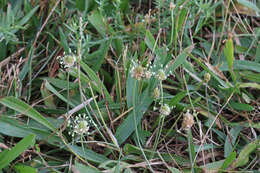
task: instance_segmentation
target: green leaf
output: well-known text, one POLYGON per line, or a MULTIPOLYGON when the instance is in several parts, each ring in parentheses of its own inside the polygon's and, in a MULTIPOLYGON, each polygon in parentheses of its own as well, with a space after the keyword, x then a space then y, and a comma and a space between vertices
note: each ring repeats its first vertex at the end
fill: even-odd
POLYGON ((231 101, 229 102, 231 103, 229 103, 232 108, 236 110, 243 111, 253 111, 254 109, 254 107, 248 104, 235 102, 231 101))
POLYGON ((149 48, 149 49, 153 51, 156 47, 156 43, 154 38, 150 31, 148 30, 146 30, 145 42, 146 44, 149 48))
POLYGON ((176 21, 177 21, 176 30, 177 34, 183 26, 185 20, 188 10, 186 8, 182 8, 181 12, 180 10, 180 15, 178 17, 176 21))
POLYGON ((230 134, 226 136, 226 138, 224 148, 224 156, 227 157, 231 154, 230 153, 235 149, 233 149, 233 145, 234 145, 239 134, 242 129, 242 127, 241 126, 237 126, 235 127, 230 130, 230 134))
POLYGON ((191 129, 188 129, 188 144, 189 152, 190 164, 195 166, 192 167, 192 172, 196 173, 197 172, 195 156, 196 156, 194 143, 193 140, 192 133, 191 129))
POLYGON ((61 94, 60 95, 60 91, 59 93, 48 81, 45 81, 45 87, 59 98, 62 100, 66 103, 67 103, 72 107, 76 107, 76 105, 71 102, 71 101, 66 98, 61 94))
POLYGON ((69 54, 70 53, 70 49, 68 44, 67 39, 62 29, 60 27, 59 29, 60 43, 64 50, 66 54, 69 54))
POLYGON ((94 86, 93 88, 100 93, 104 92, 106 98, 109 103, 113 103, 112 99, 108 91, 103 83, 91 68, 81 60, 80 63, 81 68, 86 72, 91 81, 92 82, 90 82, 92 86, 94 86))
MULTIPOLYGON (((253 61, 241 60, 234 60, 234 62, 233 69, 236 70, 249 70, 254 71, 260 73, 260 63, 252 62, 253 61)), ((228 66, 225 62, 219 69, 219 70, 224 71, 228 71, 229 69, 228 70, 228 66)))
POLYGON ((21 122, 19 122, 15 119, 4 115, 1 115, 0 118, 0 133, 1 133, 8 136, 17 137, 24 137, 29 135, 33 133, 34 134, 36 135, 36 139, 39 140, 44 140, 50 144, 59 146, 62 142, 60 138, 52 134, 52 132, 45 130, 41 128, 37 128, 32 126, 28 126, 28 125, 21 122))
POLYGON ((12 96, 8 97, 5 97, 1 99, 0 98, 0 103, 7 107, 8 107, 16 111, 28 116, 29 117, 33 119, 42 124, 51 130, 54 131, 56 130, 55 126, 49 122, 49 121, 33 108, 29 105, 22 101, 12 96))
POLYGON ((260 84, 254 83, 242 83, 238 86, 241 88, 250 88, 259 89, 260 91, 260 84))
POLYGON ((180 173, 182 172, 177 169, 178 168, 170 167, 172 168, 168 168, 171 172, 172 173, 180 173))
POLYGON ((233 162, 236 158, 236 152, 231 152, 227 158, 225 160, 223 164, 220 169, 222 170, 226 170, 233 162))
POLYGON ((256 140, 250 143, 246 146, 243 148, 238 157, 235 163, 234 162, 234 166, 235 168, 240 167, 246 165, 249 160, 249 155, 254 151, 260 146, 260 140, 256 140))
POLYGON ((98 50, 94 52, 89 55, 87 55, 86 59, 87 63, 91 65, 92 69, 96 72, 100 70, 102 64, 103 64, 105 57, 106 57, 109 50, 111 44, 112 38, 108 38, 110 39, 106 41, 101 44, 98 50))
POLYGON ((76 0, 76 7, 81 11, 83 11, 85 8, 85 3, 88 1, 82 0, 76 0))
MULTIPOLYGON (((130 112, 128 116, 118 128, 115 135, 117 140, 120 146, 131 134, 135 129, 134 113, 133 112, 130 112)), ((142 118, 143 116, 143 115, 151 104, 153 99, 150 97, 148 89, 146 89, 144 93, 140 94, 138 103, 137 103, 135 108, 136 118, 136 123, 138 124, 142 118)), ((128 108, 132 107, 131 106, 129 102, 128 104, 128 108)), ((127 85, 132 85, 132 83, 129 83, 129 79, 127 85)), ((131 94, 127 94, 128 96, 130 95, 131 97, 131 94)), ((131 75, 130 73, 129 75, 131 75)), ((131 89, 132 91, 132 88, 131 89)))
POLYGON ((40 90, 42 97, 44 100, 44 104, 49 108, 55 109, 56 107, 54 101, 54 97, 49 90, 47 90, 45 86, 45 82, 43 82, 41 86, 40 90))
POLYGON ((260 11, 260 10, 256 5, 251 2, 247 0, 237 0, 237 2, 255 11, 259 13, 260 11))
POLYGON ((180 103, 181 100, 186 96, 186 92, 180 92, 177 94, 170 100, 169 105, 170 106, 172 107, 179 103, 180 103))
POLYGON ((22 69, 20 73, 19 74, 19 80, 22 81, 23 81, 23 80, 27 74, 30 69, 31 71, 31 65, 32 59, 34 52, 34 48, 32 45, 29 51, 29 57, 22 69))
POLYGON ((38 10, 39 6, 38 4, 36 7, 31 10, 28 14, 25 15, 27 16, 22 17, 24 18, 20 20, 17 24, 18 25, 24 25, 27 21, 28 23, 28 21, 34 14, 37 10, 38 10))
POLYGON ((90 161, 97 163, 102 163, 109 160, 108 158, 103 155, 96 153, 93 151, 89 149, 84 148, 83 150, 82 147, 81 147, 74 145, 69 145, 70 149, 74 151, 75 153, 84 158, 90 161))
POLYGON ((101 173, 101 171, 99 171, 99 170, 89 166, 86 166, 77 162, 75 162, 75 164, 74 168, 71 169, 76 171, 72 171, 74 172, 77 173, 75 172, 82 173, 101 173))
POLYGON ((22 164, 17 164, 14 166, 14 170, 18 173, 38 173, 38 170, 37 169, 30 166, 29 166, 22 164))
POLYGON ((172 72, 185 62, 187 57, 189 53, 191 53, 194 47, 192 44, 191 46, 189 46, 183 50, 183 52, 179 54, 177 58, 172 62, 171 60, 168 65, 170 67, 166 70, 169 72, 172 71, 172 72))
POLYGON ((33 134, 31 134, 20 141, 9 151, 1 158, 0 159, 0 170, 4 168, 8 165, 16 158, 22 153, 29 147, 34 145, 35 139, 35 135, 33 134))
POLYGON ((229 69, 229 70, 233 70, 233 66, 234 56, 233 44, 232 39, 228 39, 226 42, 224 50, 224 54, 227 60, 228 65, 229 69))
POLYGON ((107 24, 105 23, 106 19, 105 21, 104 19, 100 12, 96 10, 88 17, 88 18, 90 22, 100 34, 104 37, 106 36, 106 32, 107 24))

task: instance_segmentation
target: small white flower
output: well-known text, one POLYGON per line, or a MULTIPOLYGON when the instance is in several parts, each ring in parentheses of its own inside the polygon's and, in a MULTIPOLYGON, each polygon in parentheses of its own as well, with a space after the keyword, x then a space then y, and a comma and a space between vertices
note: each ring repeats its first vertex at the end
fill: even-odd
POLYGON ((134 65, 131 71, 131 73, 132 77, 136 79, 137 80, 141 80, 144 74, 144 69, 141 65, 137 64, 138 65, 134 65))
POLYGON ((78 114, 78 116, 77 116, 73 119, 68 120, 68 122, 67 126, 70 128, 68 134, 72 136, 73 138, 76 135, 81 135, 79 136, 86 134, 86 135, 89 134, 89 130, 91 126, 96 126, 96 124, 91 120, 90 120, 88 116, 85 115, 87 114, 78 114))
POLYGON ((193 126, 194 122, 194 117, 189 111, 188 109, 187 111, 184 115, 183 118, 182 127, 187 130, 188 129, 189 129, 193 126))
POLYGON ((166 75, 164 70, 162 69, 160 69, 157 73, 156 77, 157 77, 158 80, 162 81, 166 79, 167 77, 167 75, 166 75))
POLYGON ((165 116, 169 115, 171 113, 171 109, 168 104, 163 104, 165 105, 161 106, 160 111, 161 114, 165 116))
POLYGON ((156 87, 153 92, 153 95, 155 99, 158 99, 160 96, 160 91, 158 87, 156 87))
POLYGON ((61 65, 65 68, 70 68, 74 66, 76 62, 76 56, 73 54, 69 55, 66 55, 57 57, 57 58, 60 62, 61 65))

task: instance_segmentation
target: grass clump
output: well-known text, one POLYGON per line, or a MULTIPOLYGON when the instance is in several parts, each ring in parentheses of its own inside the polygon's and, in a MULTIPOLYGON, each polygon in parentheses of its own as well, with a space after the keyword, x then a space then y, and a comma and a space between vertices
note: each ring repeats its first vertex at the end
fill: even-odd
POLYGON ((0 1, 0 150, 0 172, 143 172, 256 172, 260 170, 259 156, 260 84, 259 3, 247 0, 229 1, 162 0, 148 1, 110 0, 70 1, 26 1, 0 1))

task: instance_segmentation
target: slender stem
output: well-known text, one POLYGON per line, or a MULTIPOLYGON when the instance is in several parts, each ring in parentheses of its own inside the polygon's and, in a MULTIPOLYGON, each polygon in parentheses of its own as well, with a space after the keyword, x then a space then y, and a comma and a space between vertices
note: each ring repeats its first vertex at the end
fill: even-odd
MULTIPOLYGON (((154 154, 159 142, 159 138, 160 138, 163 126, 164 125, 165 115, 160 114, 159 121, 159 129, 156 135, 155 143, 153 147, 153 153, 151 158, 155 157, 154 156, 154 154)), ((162 81, 160 81, 160 90, 161 94, 159 95, 161 95, 161 99, 160 104, 161 102, 161 108, 163 105, 163 92, 162 81)))

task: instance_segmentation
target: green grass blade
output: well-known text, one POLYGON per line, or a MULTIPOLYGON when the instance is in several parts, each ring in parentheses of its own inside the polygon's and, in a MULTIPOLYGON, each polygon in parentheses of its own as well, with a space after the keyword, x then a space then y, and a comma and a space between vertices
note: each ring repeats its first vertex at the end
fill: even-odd
POLYGON ((30 12, 26 14, 27 15, 23 17, 17 24, 19 25, 23 25, 28 22, 28 21, 34 14, 37 10, 38 10, 39 6, 38 4, 37 6, 33 8, 30 12))
POLYGON ((14 170, 18 173, 38 173, 38 170, 37 169, 30 166, 29 166, 22 164, 17 164, 14 166, 14 170))
MULTIPOLYGON (((227 169, 233 162, 236 158, 236 152, 231 152, 227 158, 225 160, 223 164, 220 169, 223 170, 227 169)), ((221 173, 223 171, 219 172, 221 173)))
POLYGON ((102 89, 108 102, 111 103, 113 102, 111 97, 108 91, 102 82, 91 68, 81 60, 80 63, 81 68, 86 72, 90 79, 92 81, 94 81, 95 84, 93 84, 93 82, 90 82, 94 85, 95 85, 97 86, 93 88, 99 89, 97 90, 99 91, 97 92, 102 93, 102 89))
POLYGON ((254 4, 248 0, 237 0, 237 2, 255 11, 259 13, 260 13, 260 9, 254 4))
POLYGON ((234 162, 234 166, 235 168, 246 165, 249 160, 249 155, 258 148, 260 147, 260 140, 256 140, 252 142, 245 146, 240 153, 235 163, 234 162))
POLYGON ((0 169, 2 169, 7 166, 16 158, 22 153, 29 147, 33 145, 34 145, 35 141, 35 135, 31 134, 20 141, 9 151, 1 158, 0 159, 0 169))
POLYGON ((12 109, 16 111, 26 115, 31 118, 42 124, 51 130, 54 131, 56 130, 55 126, 52 125, 49 121, 33 108, 29 105, 19 99, 16 98, 12 96, 8 97, 5 97, 1 99, 0 98, 0 103, 7 107, 12 109))
POLYGON ((231 154, 230 153, 235 149, 233 149, 233 145, 234 145, 237 138, 239 134, 242 129, 242 127, 241 126, 237 126, 235 127, 230 130, 230 134, 228 135, 227 136, 225 141, 224 152, 224 156, 227 157, 231 154))

